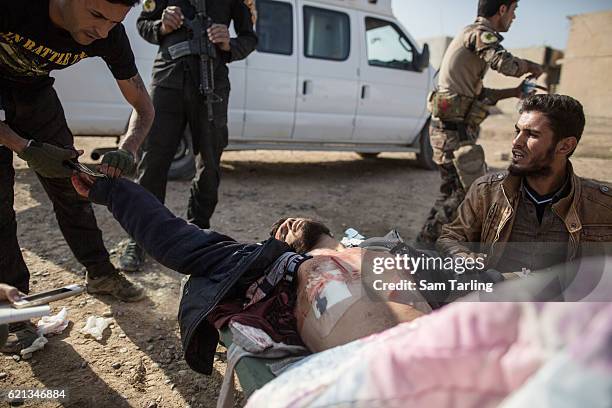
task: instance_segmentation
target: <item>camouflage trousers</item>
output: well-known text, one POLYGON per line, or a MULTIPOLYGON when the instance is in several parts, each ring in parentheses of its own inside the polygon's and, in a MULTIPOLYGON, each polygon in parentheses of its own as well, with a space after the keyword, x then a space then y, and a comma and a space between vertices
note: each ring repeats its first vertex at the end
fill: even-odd
POLYGON ((467 134, 462 136, 458 130, 443 129, 435 125, 435 119, 430 128, 430 139, 433 152, 433 159, 438 166, 441 177, 440 193, 438 198, 431 209, 426 221, 417 238, 417 242, 425 247, 432 247, 440 236, 443 225, 450 223, 456 218, 459 205, 463 202, 466 192, 460 180, 457 169, 453 163, 454 152, 462 146, 476 143, 479 132, 479 127, 465 129, 467 134))

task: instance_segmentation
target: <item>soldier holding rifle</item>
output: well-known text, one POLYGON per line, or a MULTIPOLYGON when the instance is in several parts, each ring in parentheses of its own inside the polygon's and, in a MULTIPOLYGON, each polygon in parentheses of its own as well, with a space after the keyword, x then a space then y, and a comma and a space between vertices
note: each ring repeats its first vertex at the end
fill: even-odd
MULTIPOLYGON (((210 219, 217 203, 217 194, 220 178, 220 161, 221 155, 228 142, 227 113, 230 88, 227 64, 247 57, 256 48, 257 38, 254 32, 255 13, 253 0, 145 0, 138 24, 139 34, 149 42, 160 46, 154 65, 151 94, 156 111, 156 115, 138 169, 138 182, 164 203, 168 171, 185 129, 189 125, 197 158, 197 173, 192 183, 187 216, 188 220, 201 228, 210 228, 210 219), (231 39, 228 27, 232 21, 238 37, 231 39)), ((128 271, 138 270, 142 265, 145 253, 131 240, 120 259, 121 268, 128 271)))

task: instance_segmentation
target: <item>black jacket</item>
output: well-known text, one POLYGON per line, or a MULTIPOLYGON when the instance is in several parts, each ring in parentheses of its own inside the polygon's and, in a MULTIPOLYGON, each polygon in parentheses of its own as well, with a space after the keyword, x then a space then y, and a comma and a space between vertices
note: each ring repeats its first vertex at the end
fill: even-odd
POLYGON ((146 251, 151 256, 164 266, 190 276, 183 292, 178 316, 185 359, 191 368, 200 373, 208 374, 212 373, 213 361, 219 337, 217 331, 206 319, 207 314, 224 298, 239 296, 272 265, 279 256, 291 250, 286 243, 273 239, 258 244, 242 244, 229 237, 210 230, 203 230, 175 216, 149 192, 139 185, 124 179, 99 179, 91 190, 89 198, 94 202, 106 206, 121 225, 146 251))
MULTIPOLYGON (((167 50, 169 46, 179 43, 188 39, 187 29, 183 27, 165 36, 160 36, 161 19, 164 8, 171 6, 176 6, 180 7, 186 19, 192 19, 195 15, 195 9, 189 0, 149 0, 144 3, 142 12, 137 21, 138 30, 141 36, 150 43, 159 45, 159 50, 154 63, 152 84, 179 89, 183 87, 183 77, 186 69, 193 73, 194 78, 199 78, 199 59, 195 56, 188 56, 173 61, 167 50)), ((257 37, 254 31, 251 11, 242 0, 206 0, 207 13, 215 23, 229 26, 232 21, 237 37, 231 39, 231 52, 218 51, 219 56, 215 65, 215 80, 217 88, 229 88, 228 70, 226 64, 230 62, 245 59, 255 48, 257 44, 257 37)))

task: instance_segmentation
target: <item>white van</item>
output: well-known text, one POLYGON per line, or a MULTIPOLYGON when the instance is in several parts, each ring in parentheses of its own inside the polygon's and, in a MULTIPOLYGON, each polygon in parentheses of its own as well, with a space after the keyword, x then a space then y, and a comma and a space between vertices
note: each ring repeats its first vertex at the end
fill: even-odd
MULTIPOLYGON (((414 40, 392 14, 391 0, 257 0, 258 15, 257 30, 259 40, 258 49, 245 60, 230 64, 231 95, 229 103, 229 117, 230 149, 342 150, 358 152, 364 156, 374 156, 380 152, 415 151, 420 164, 428 169, 433 167, 427 129, 429 115, 426 108, 426 98, 433 85, 434 72, 429 63, 428 47, 419 48, 414 40)), ((103 62, 98 59, 89 59, 56 74, 56 88, 64 105, 69 125, 75 135, 120 135, 125 131, 130 111, 103 62)), ((149 79, 157 47, 147 43, 138 35, 135 22, 140 10, 132 10, 124 23, 131 41, 141 75, 145 80, 149 79)), ((175 176, 193 165, 188 134, 179 149, 173 167, 175 176)))

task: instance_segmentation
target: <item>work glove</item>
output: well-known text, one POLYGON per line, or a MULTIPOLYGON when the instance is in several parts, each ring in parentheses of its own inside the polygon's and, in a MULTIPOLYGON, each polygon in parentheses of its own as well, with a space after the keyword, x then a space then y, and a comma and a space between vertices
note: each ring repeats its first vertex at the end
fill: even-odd
POLYGON ((135 166, 135 161, 132 153, 123 149, 119 149, 114 151, 109 152, 104 155, 101 163, 100 172, 104 173, 111 177, 118 177, 122 175, 133 173, 135 166), (115 171, 108 169, 112 167, 116 169, 115 171), (108 166, 105 169, 104 165, 108 166))
POLYGON ((28 166, 37 173, 46 178, 66 178, 72 176, 72 170, 65 166, 62 162, 78 157, 79 153, 75 150, 62 148, 52 145, 31 140, 26 147, 18 156, 22 159, 27 162, 28 166))

